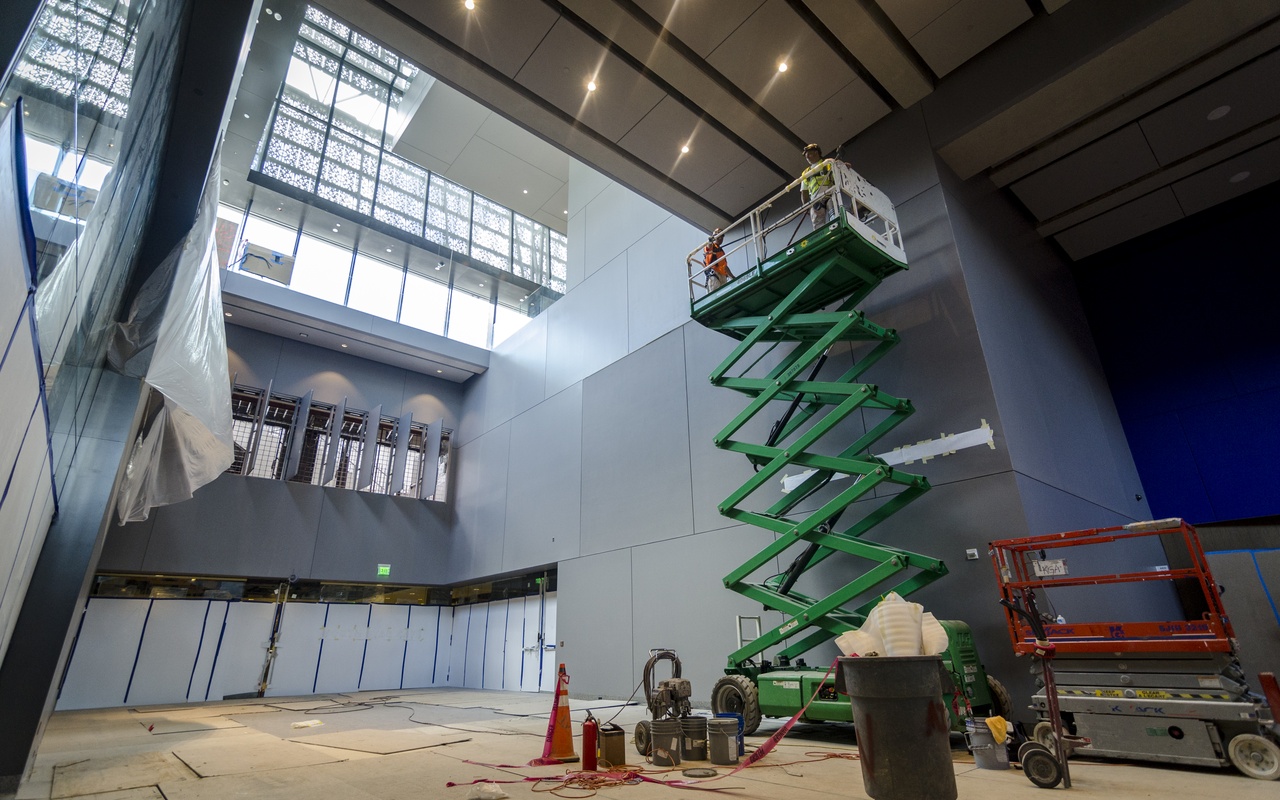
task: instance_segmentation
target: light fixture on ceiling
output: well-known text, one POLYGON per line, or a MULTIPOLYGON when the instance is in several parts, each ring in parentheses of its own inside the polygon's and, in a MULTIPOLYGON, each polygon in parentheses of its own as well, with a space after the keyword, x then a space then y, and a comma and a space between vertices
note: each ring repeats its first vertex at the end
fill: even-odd
POLYGON ((336 227, 335 226, 332 230, 332 232, 336 233, 338 232, 338 228, 336 227))
POLYGON ((588 91, 592 92, 597 89, 597 85, 594 80, 590 80, 587 85, 588 91))
POLYGON ((224 316, 227 317, 232 317, 232 313, 230 312, 224 312, 224 316))
POLYGON ((485 285, 484 282, 479 282, 478 286, 482 287, 485 285))
POLYGON ((437 374, 441 374, 443 371, 444 370, 438 369, 436 370, 437 374))
POLYGON ((563 214, 567 215, 567 209, 563 211, 563 214))
POLYGON ((273 14, 274 19, 277 21, 281 21, 283 17, 282 16, 279 12, 273 14))
POLYGON ((225 186, 230 184, 229 180, 225 179, 221 183, 225 186))
POLYGON ((1221 119, 1231 112, 1231 106, 1227 105, 1221 105, 1211 110, 1207 115, 1207 120, 1214 121, 1221 119))
POLYGON ((1251 172, 1246 170, 1236 173, 1229 178, 1229 182, 1234 184, 1243 182, 1251 176, 1251 172))
POLYGON ((474 0, 465 0, 464 7, 468 10, 474 10, 476 6, 474 0))
POLYGON ((779 61, 777 68, 778 72, 783 73, 787 71, 789 67, 786 61, 779 61))
POLYGON ((250 118, 250 114, 248 113, 244 113, 243 116, 245 119, 249 119, 250 118))
POLYGON ((270 8, 264 8, 264 12, 267 16, 272 14, 272 12, 270 8))
POLYGON ((348 344, 344 343, 340 343, 340 347, 344 349, 348 348, 348 344))
POLYGON ((337 222, 335 222, 334 225, 335 228, 340 228, 341 226, 341 224, 337 222))
POLYGON ((300 338, 309 338, 309 334, 308 334, 304 332, 301 332, 298 334, 300 338))
POLYGON ((441 269, 445 266, 445 262, 441 261, 442 262, 439 262, 435 268, 437 271, 441 269))
POLYGON ((689 153, 690 147, 686 144, 681 147, 681 154, 685 154, 689 153))
POLYGON ((523 194, 528 194, 528 190, 527 189, 523 189, 525 190, 522 190, 523 194))
POLYGON ((0 108, 7 107, 8 107, 8 103, 5 101, 0 101, 0 108))
POLYGON ((389 248, 385 248, 385 249, 387 253, 391 253, 392 252, 392 248, 388 247, 389 248))

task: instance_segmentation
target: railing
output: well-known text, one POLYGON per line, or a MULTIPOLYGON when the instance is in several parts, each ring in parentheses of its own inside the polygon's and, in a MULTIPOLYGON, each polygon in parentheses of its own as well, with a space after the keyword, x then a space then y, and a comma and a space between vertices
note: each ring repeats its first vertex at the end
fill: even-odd
MULTIPOLYGON (((757 273, 770 258, 791 248, 804 227, 806 234, 815 232, 812 224, 805 226, 805 215, 815 219, 815 207, 832 204, 835 210, 818 229, 824 229, 833 225, 842 217, 866 239, 899 262, 905 263, 906 259, 895 209, 887 197, 843 162, 829 158, 825 163, 830 164, 833 184, 829 191, 819 193, 772 223, 768 223, 769 213, 802 184, 797 179, 721 231, 728 245, 723 260, 736 280, 757 273)), ((691 303, 716 291, 709 286, 709 266, 703 262, 704 249, 700 247, 689 253, 686 260, 691 303)))

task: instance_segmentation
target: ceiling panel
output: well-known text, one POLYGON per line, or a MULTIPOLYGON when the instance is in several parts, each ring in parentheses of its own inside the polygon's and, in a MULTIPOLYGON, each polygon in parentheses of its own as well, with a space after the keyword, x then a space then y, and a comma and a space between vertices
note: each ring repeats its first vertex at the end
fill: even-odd
POLYGON ((227 127, 228 131, 256 143, 262 138, 265 126, 274 105, 274 96, 269 98, 261 96, 242 90, 237 96, 227 127))
POLYGON ((806 5, 893 97, 903 107, 909 107, 932 91, 932 79, 917 64, 910 47, 899 44, 896 30, 879 15, 871 13, 866 6, 846 0, 807 0, 806 5))
POLYGON ((1158 169, 1158 164, 1137 124, 1132 124, 1094 142, 1011 185, 1011 189, 1038 220, 1044 221, 1158 169))
POLYGON ((414 160, 401 146, 407 146, 440 162, 452 164, 470 139, 474 136, 491 112, 442 82, 435 81, 420 106, 399 138, 393 152, 414 160))
POLYGON ((894 23, 905 37, 909 38, 918 33, 948 10, 958 4, 961 0, 875 0, 894 23))
POLYGON ((1073 260, 1077 260, 1180 219, 1184 216, 1180 206, 1171 189, 1166 187, 1089 220, 1054 236, 1073 260))
POLYGON ((516 80, 532 92, 611 141, 620 139, 663 98, 664 93, 620 59, 607 53, 599 44, 569 22, 561 20, 554 27, 517 75, 516 80), (599 88, 588 93, 587 82, 594 79, 599 88))
POLYGON ((782 0, 768 0, 709 56, 708 62, 785 125, 792 126, 856 77, 854 71, 782 0), (784 73, 777 71, 778 64, 785 59, 790 68, 784 73))
POLYGON ((1251 150, 1173 184, 1172 188, 1186 214, 1190 215, 1280 179, 1280 138, 1251 150))
POLYGON ((564 186, 564 181, 549 175, 516 156, 479 137, 473 137, 444 176, 483 196, 507 206, 526 216, 531 215, 564 186))
POLYGON ((792 127, 807 142, 817 142, 827 153, 836 145, 846 141, 889 113, 890 109, 862 80, 855 79, 821 104, 792 127))
POLYGON ((1270 53, 1154 112, 1143 119, 1140 124, 1161 164, 1167 165, 1280 114, 1280 50, 1270 53), (1259 91, 1260 87, 1271 87, 1271 91, 1259 91))
POLYGON ((560 16, 542 0, 504 0, 500 2, 479 2, 475 11, 467 11, 462 2, 428 2, 409 0, 391 0, 390 4, 399 8, 464 49, 468 53, 493 67, 509 78, 516 75, 560 16))
POLYGON ((478 136, 531 164, 546 173, 563 181, 568 180, 569 157, 565 152, 535 136, 498 114, 492 112, 484 121, 477 132, 478 136))
POLYGON ((735 219, 752 208, 754 204, 782 188, 774 171, 753 159, 748 159, 734 169, 704 192, 703 197, 712 204, 727 211, 731 218, 735 219))
POLYGON ((763 4, 764 0, 700 0, 696 3, 685 0, 634 0, 638 6, 704 59, 763 4))
POLYGON ((618 143, 653 168, 699 194, 724 176, 747 157, 747 153, 705 123, 674 99, 666 97, 618 143), (682 154, 681 147, 688 144, 690 153, 682 154))
POLYGON ((224 173, 242 178, 246 177, 255 156, 256 144, 238 135, 228 132, 224 137, 220 162, 224 173))
POLYGON ((1025 0, 961 0, 913 35, 908 35, 908 39, 937 75, 946 75, 1033 16, 1025 0))

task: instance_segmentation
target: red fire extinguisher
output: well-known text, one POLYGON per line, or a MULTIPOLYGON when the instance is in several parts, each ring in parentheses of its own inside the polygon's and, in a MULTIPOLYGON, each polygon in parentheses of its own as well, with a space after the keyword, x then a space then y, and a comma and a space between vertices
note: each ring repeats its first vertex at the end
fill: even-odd
POLYGON ((597 763, 598 723, 588 710, 587 716, 583 724, 583 766, 585 771, 597 771, 597 763))

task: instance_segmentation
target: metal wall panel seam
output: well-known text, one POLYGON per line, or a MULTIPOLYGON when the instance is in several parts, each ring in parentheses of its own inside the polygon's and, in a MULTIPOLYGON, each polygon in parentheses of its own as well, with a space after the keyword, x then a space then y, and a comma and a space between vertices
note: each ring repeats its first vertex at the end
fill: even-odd
POLYGON ((442 615, 442 607, 437 607, 437 619, 435 635, 435 641, 434 656, 433 660, 431 685, 434 686, 436 683, 436 669, 439 663, 439 644, 440 636, 439 627, 442 615))
POLYGON ((406 632, 404 645, 402 653, 402 661, 400 673, 400 679, 398 688, 404 689, 404 674, 407 661, 407 650, 409 641, 409 634, 412 617, 412 608, 410 608, 406 614, 406 632))
POLYGON ((216 646, 212 665, 204 696, 206 702, 209 698, 213 679, 216 672, 221 647, 224 637, 231 604, 229 601, 224 610, 224 617, 222 621, 216 646))
POLYGON ((368 606, 368 612, 366 622, 366 628, 364 642, 362 650, 362 658, 356 686, 357 691, 360 690, 363 678, 363 672, 367 655, 367 650, 369 638, 369 630, 371 623, 371 618, 373 605, 371 602, 368 606))
POLYGON ((135 656, 124 696, 122 700, 122 704, 127 704, 138 662, 140 657, 140 653, 145 636, 150 614, 154 606, 154 598, 149 601, 147 612, 144 618, 143 626, 139 635, 135 656))
POLYGON ((318 685, 318 675, 323 654, 323 650, 327 628, 327 621, 331 605, 326 603, 325 606, 325 615, 322 624, 321 635, 314 676, 312 693, 314 694, 318 685))

